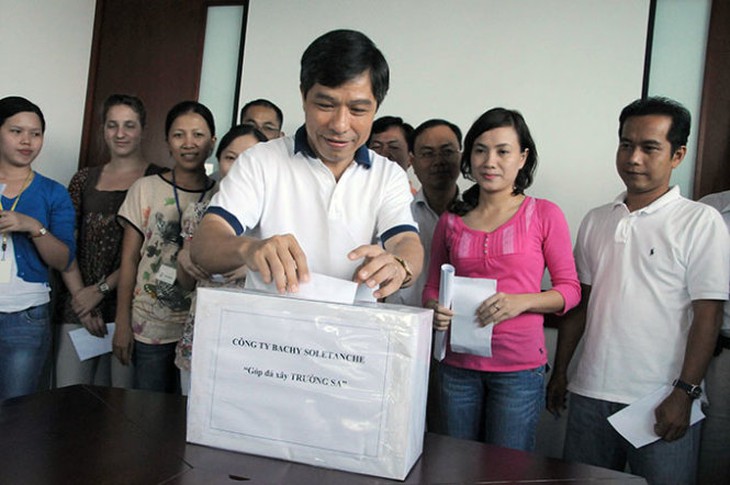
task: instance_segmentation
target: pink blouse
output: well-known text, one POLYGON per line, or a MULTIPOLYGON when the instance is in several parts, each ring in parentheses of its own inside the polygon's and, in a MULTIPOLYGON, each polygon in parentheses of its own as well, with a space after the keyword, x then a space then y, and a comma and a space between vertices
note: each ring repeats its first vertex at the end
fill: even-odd
MULTIPOLYGON (((541 282, 546 266, 550 274, 553 289, 561 294, 565 302, 562 314, 577 305, 580 299, 580 287, 576 272, 569 229, 563 213, 558 206, 546 200, 526 197, 515 215, 493 232, 485 232, 469 228, 458 215, 446 212, 441 216, 434 232, 428 277, 423 294, 423 302, 438 298, 441 265, 448 262, 456 268, 456 276, 497 279, 497 292, 512 293, 536 293, 541 291, 541 282)), ((444 362, 452 366, 480 371, 509 372, 529 369, 544 365, 547 361, 543 329, 543 314, 525 313, 495 326, 492 338, 492 358, 452 352, 449 345, 444 362)))

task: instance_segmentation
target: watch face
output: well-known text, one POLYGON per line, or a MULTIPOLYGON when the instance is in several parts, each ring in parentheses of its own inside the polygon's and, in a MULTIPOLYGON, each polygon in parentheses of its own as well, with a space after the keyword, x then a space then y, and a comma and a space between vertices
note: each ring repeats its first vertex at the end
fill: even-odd
POLYGON ((109 285, 105 282, 98 284, 98 287, 102 294, 106 295, 107 294, 112 290, 110 289, 109 285))

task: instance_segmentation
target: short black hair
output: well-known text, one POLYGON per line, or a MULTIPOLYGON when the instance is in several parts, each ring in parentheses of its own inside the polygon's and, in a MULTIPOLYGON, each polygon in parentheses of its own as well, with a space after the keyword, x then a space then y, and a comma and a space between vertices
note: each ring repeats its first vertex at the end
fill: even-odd
POLYGON ((400 128, 407 143, 414 131, 414 128, 409 124, 403 121, 402 117, 390 116, 383 116, 374 121, 371 129, 371 133, 366 145, 369 146, 373 136, 384 132, 393 127, 397 127, 400 128))
POLYGON ((177 118, 188 113, 195 113, 201 116, 206 122, 211 133, 211 136, 215 136, 215 126, 213 114, 211 112, 206 106, 196 101, 189 100, 187 101, 182 101, 171 108, 167 114, 165 124, 165 138, 167 139, 172 125, 177 118))
POLYGON ((672 121, 671 126, 667 134, 667 138, 671 145, 672 153, 674 153, 681 147, 686 145, 690 133, 691 119, 691 114, 683 105, 676 101, 669 98, 656 96, 637 99, 622 109, 619 119, 619 139, 622 135, 622 131, 626 120, 631 117, 651 115, 662 115, 669 116, 672 121))
POLYGON ((277 119, 279 123, 279 129, 283 128, 283 113, 281 109, 276 105, 272 102, 266 99, 261 98, 259 99, 253 100, 247 103, 241 108, 240 113, 240 122, 243 122, 244 114, 250 107, 259 106, 271 109, 275 111, 277 119))
POLYGON ((386 95, 389 87, 389 67, 382 53, 366 35, 358 31, 342 29, 331 31, 315 39, 304 52, 301 59, 300 82, 300 89, 303 96, 317 83, 330 88, 335 88, 357 77, 366 71, 369 72, 373 95, 379 107, 386 95))
POLYGON ((462 147, 462 133, 459 127, 453 123, 443 119, 430 119, 420 124, 414 131, 412 135, 408 140, 409 151, 414 153, 415 143, 416 139, 426 130, 438 126, 446 126, 453 131, 457 138, 460 151, 462 147))
POLYGON ((19 96, 11 96, 0 99, 0 127, 4 124, 7 119, 21 112, 31 112, 36 114, 40 119, 43 134, 46 126, 44 116, 41 110, 38 106, 27 99, 19 96))
POLYGON ((105 123, 109 110, 113 107, 119 105, 125 105, 132 109, 138 116, 141 127, 145 129, 146 123, 146 109, 141 99, 133 95, 121 94, 112 94, 104 101, 102 109, 102 123, 105 123))
POLYGON ((222 138, 218 145, 215 155, 216 159, 220 160, 221 154, 234 140, 241 136, 252 135, 260 142, 264 142, 269 141, 267 137, 255 127, 248 125, 236 125, 229 130, 222 138))

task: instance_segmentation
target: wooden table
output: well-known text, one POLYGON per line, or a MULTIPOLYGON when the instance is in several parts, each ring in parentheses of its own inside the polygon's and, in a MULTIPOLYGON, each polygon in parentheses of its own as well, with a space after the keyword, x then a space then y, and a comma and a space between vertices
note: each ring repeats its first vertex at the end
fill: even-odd
MULTIPOLYGON (((73 386, 4 401, 0 406, 0 484, 219 484, 252 483, 353 484, 398 483, 393 481, 194 445, 185 442, 186 399, 182 396, 90 386, 73 386)), ((642 478, 586 465, 569 463, 528 453, 428 433, 425 439, 424 452, 404 483, 590 483, 598 485, 612 483, 646 483, 642 478)))

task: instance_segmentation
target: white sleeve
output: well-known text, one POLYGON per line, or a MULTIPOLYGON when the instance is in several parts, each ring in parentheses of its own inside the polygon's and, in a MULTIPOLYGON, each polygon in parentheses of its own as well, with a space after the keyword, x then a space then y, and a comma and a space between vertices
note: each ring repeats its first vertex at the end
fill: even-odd
POLYGON ((262 212, 267 189, 264 176, 262 160, 259 151, 252 147, 237 158, 226 177, 221 180, 219 191, 213 196, 208 211, 224 218, 239 235, 243 232, 250 230, 258 225, 262 212))
POLYGON ((412 231, 417 232, 418 226, 413 217, 410 205, 413 199, 406 174, 396 163, 388 162, 385 167, 383 181, 384 188, 382 192, 381 204, 378 208, 377 217, 377 235, 383 243, 389 238, 401 232, 412 231))

